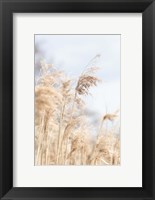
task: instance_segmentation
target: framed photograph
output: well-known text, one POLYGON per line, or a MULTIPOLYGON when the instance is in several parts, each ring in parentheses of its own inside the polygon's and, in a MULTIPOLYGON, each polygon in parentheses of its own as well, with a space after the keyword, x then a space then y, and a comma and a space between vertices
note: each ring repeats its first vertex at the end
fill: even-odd
POLYGON ((155 72, 154 68, 155 26, 155 4, 153 0, 101 0, 97 1, 91 0, 80 1, 52 0, 0 0, 0 102, 0 129, 0 195, 1 199, 87 199, 146 199, 155 200, 155 165, 154 114, 155 110, 154 87, 155 72))

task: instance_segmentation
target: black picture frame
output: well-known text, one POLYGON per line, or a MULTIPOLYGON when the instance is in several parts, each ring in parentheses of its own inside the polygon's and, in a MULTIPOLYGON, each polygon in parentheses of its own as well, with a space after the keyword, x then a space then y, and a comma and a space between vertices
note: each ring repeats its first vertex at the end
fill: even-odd
POLYGON ((112 200, 125 199, 131 200, 138 199, 155 200, 155 132, 154 134, 155 126, 155 90, 155 49, 155 4, 154 0, 77 0, 71 1, 73 0, 0 0, 0 195, 1 199, 30 199, 34 200, 39 199, 64 199, 62 200, 71 199, 105 199, 112 200), (142 97, 143 104, 142 108, 143 112, 142 120, 143 154, 143 164, 142 162, 143 170, 142 178, 143 180, 142 187, 124 188, 126 187, 116 188, 76 188, 72 187, 68 188, 22 188, 18 187, 18 188, 13 187, 13 13, 50 13, 53 12, 65 12, 77 12, 96 13, 100 12, 111 13, 113 12, 118 13, 142 13, 142 33, 143 37, 142 42, 143 56, 142 65, 143 93, 142 97))

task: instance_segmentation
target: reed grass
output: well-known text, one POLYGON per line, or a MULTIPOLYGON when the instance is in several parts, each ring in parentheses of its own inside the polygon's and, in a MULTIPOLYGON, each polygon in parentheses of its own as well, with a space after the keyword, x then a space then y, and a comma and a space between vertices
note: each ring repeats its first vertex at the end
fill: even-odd
POLYGON ((36 80, 35 91, 35 165, 120 165, 120 141, 119 134, 117 134, 115 128, 110 128, 107 132, 104 125, 107 121, 112 122, 118 118, 117 112, 111 113, 107 113, 103 116, 99 127, 96 127, 96 137, 93 136, 91 132, 91 128, 84 110, 85 103, 82 97, 88 95, 90 87, 97 87, 100 81, 95 74, 97 67, 86 67, 77 80, 75 84, 71 78, 67 78, 65 74, 52 66, 45 63, 46 62, 41 62, 41 67, 39 76, 36 80))

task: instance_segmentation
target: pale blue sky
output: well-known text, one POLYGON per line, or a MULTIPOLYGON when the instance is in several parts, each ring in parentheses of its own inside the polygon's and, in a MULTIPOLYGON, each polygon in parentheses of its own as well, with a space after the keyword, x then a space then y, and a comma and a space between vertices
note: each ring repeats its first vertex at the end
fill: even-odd
MULTIPOLYGON (((100 59, 94 64, 102 69, 97 73, 99 78, 104 81, 96 87, 92 88, 91 91, 92 96, 86 97, 85 96, 85 100, 88 106, 90 112, 94 113, 94 117, 98 118, 107 112, 113 112, 120 108, 120 45, 121 35, 35 35, 35 43, 43 53, 43 57, 48 63, 52 63, 56 68, 62 69, 70 76, 79 76, 83 70, 90 60, 98 54, 101 55, 100 59)), ((36 53, 35 58, 36 62, 39 57, 36 53)))

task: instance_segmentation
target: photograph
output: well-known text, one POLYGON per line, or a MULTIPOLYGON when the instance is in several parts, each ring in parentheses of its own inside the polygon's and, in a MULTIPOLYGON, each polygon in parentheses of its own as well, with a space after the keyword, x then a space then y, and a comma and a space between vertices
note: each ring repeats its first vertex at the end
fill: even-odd
POLYGON ((121 133, 121 105, 121 34, 34 34, 34 116, 34 124, 35 128, 34 139, 34 166, 68 166, 72 165, 79 166, 116 166, 121 165, 121 133))
POLYGON ((64 0, 57 1, 53 0, 0 0, 0 77, 0 128, 0 199, 25 200, 46 200, 50 199, 65 200, 69 199, 78 200, 120 200, 155 200, 155 124, 155 58, 155 0, 113 0, 109 1, 101 0, 68 1, 64 0))

